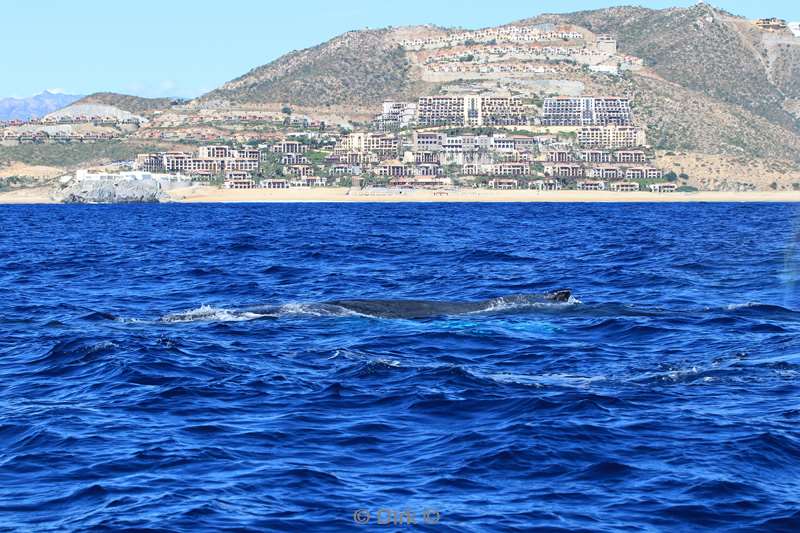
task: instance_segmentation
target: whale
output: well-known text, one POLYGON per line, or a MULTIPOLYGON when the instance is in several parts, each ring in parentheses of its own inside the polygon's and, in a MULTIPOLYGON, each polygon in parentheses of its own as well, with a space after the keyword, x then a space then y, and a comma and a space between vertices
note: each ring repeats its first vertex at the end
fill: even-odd
POLYGON ((327 305, 336 306, 355 313, 379 318, 420 319, 452 315, 486 312, 511 308, 550 303, 568 303, 573 293, 568 289, 560 289, 542 294, 519 294, 478 301, 401 300, 362 299, 350 300, 335 300, 326 302, 327 305))
POLYGON ((283 316, 298 315, 321 316, 350 316, 357 315, 374 318, 399 319, 421 319, 470 314, 500 312, 552 304, 565 304, 574 302, 571 291, 567 289, 561 289, 541 294, 517 294, 477 301, 451 301, 408 299, 357 299, 335 300, 316 303, 253 306, 238 309, 218 308, 206 305, 191 310, 164 315, 158 320, 162 322, 175 323, 205 321, 243 321, 259 319, 276 319, 283 316))

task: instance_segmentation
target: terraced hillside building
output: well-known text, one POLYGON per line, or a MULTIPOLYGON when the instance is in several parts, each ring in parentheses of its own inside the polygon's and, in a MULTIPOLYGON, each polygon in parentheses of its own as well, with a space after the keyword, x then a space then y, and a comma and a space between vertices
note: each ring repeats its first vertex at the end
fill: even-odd
POLYGON ((199 149, 197 155, 183 152, 167 152, 138 154, 135 161, 136 170, 159 173, 178 173, 188 175, 208 177, 234 171, 248 173, 257 170, 260 159, 260 151, 256 149, 235 150, 225 146, 204 146, 199 149))
POLYGON ((554 98, 546 98, 543 103, 543 109, 541 119, 541 124, 547 126, 606 126, 612 124, 620 126, 630 126, 633 122, 630 102, 627 98, 611 97, 556 97, 554 98))
POLYGON ((384 102, 382 113, 376 116, 374 123, 375 128, 379 131, 391 131, 396 130, 410 126, 415 119, 417 108, 417 104, 408 102, 399 102, 393 101, 391 102, 384 102))
POLYGON ((644 130, 638 127, 632 126, 619 126, 612 124, 605 126, 590 126, 579 128, 577 135, 577 141, 580 147, 592 149, 621 149, 641 147, 646 145, 646 134, 644 130))
POLYGON ((421 127, 449 126, 462 127, 497 126, 504 125, 523 125, 528 124, 528 118, 525 106, 520 98, 489 96, 465 95, 461 96, 440 96, 420 97, 417 108, 417 124, 421 127))

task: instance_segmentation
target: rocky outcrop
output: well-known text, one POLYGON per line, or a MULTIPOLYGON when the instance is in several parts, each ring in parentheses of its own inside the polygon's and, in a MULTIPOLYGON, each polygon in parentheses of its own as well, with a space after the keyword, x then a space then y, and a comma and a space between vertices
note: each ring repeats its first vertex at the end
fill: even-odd
POLYGON ((94 179, 72 180, 63 188, 55 193, 55 198, 64 203, 156 203, 168 198, 160 183, 153 179, 135 179, 122 177, 111 179, 94 179))

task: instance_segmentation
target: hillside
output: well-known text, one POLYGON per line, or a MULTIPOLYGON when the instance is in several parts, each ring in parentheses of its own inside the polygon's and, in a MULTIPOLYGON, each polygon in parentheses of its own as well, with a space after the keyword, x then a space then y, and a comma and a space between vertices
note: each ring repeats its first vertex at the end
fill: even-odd
POLYGON ((134 115, 147 116, 156 111, 160 111, 168 109, 174 105, 180 103, 180 101, 172 98, 146 98, 109 92, 93 93, 73 103, 76 105, 102 105, 114 107, 123 111, 126 111, 134 115))
POLYGON ((795 38, 794 45, 786 44, 774 62, 767 61, 767 53, 760 43, 763 35, 770 35, 755 29, 750 22, 701 3, 687 9, 678 8, 658 10, 635 7, 619 7, 561 15, 546 15, 533 20, 559 20, 582 26, 596 33, 609 34, 617 38, 621 51, 645 59, 645 65, 665 79, 720 101, 739 106, 784 127, 798 131, 797 120, 784 109, 785 90, 800 91, 800 78, 798 78, 800 43, 795 38))
POLYGON ((19 120, 27 120, 35 118, 40 118, 51 112, 66 106, 84 97, 77 95, 71 95, 44 91, 43 93, 27 98, 6 98, 0 99, 0 121, 19 120))
POLYGON ((216 108, 231 105, 286 104, 320 109, 345 105, 370 113, 385 99, 413 99, 422 95, 455 90, 505 91, 532 96, 553 93, 552 87, 571 87, 588 94, 625 94, 633 99, 640 122, 648 127, 649 138, 658 148, 692 150, 735 156, 770 157, 799 161, 800 111, 800 38, 756 29, 751 22, 701 3, 690 8, 652 9, 637 7, 619 7, 557 15, 543 15, 512 24, 517 25, 568 25, 571 29, 585 32, 590 43, 594 35, 607 34, 617 38, 619 53, 641 59, 644 67, 627 70, 620 76, 594 75, 586 72, 586 65, 574 66, 547 58, 537 62, 553 74, 484 74, 487 59, 478 59, 483 48, 467 41, 446 51, 456 56, 457 72, 473 67, 468 75, 426 71, 426 61, 439 61, 445 71, 453 60, 440 60, 441 50, 415 52, 402 46, 403 39, 440 37, 456 31, 426 26, 349 32, 313 48, 292 52, 269 64, 257 68, 196 100, 193 104, 216 108))
POLYGON ((304 106, 326 106, 344 104, 355 106, 375 106, 387 99, 413 97, 426 88, 416 80, 405 52, 392 37, 392 30, 367 30, 346 33, 323 44, 304 50, 291 52, 271 63, 254 69, 244 75, 201 97, 197 102, 206 104, 215 102, 248 103, 278 102, 304 106))

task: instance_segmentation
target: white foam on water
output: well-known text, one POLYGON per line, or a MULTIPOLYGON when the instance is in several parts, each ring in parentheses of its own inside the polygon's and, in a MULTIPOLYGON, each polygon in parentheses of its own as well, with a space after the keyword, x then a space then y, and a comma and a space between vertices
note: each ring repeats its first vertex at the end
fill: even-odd
POLYGON ((592 384, 598 382, 606 381, 607 377, 602 375, 596 376, 584 376, 565 374, 549 374, 533 375, 510 373, 495 373, 484 376, 499 383, 513 383, 538 387, 551 386, 582 387, 587 387, 592 384))
POLYGON ((762 304, 755 302, 746 302, 748 303, 730 304, 726 306, 725 305, 725 310, 732 311, 739 309, 747 308, 757 306, 762 304))
POLYGON ((226 322, 247 321, 263 317, 264 315, 251 312, 244 312, 223 308, 218 308, 204 304, 197 308, 184 312, 165 315, 161 320, 162 322, 175 323, 181 323, 202 321, 213 322, 213 321, 226 322))
POLYGON ((275 314, 278 316, 299 315, 319 317, 326 316, 367 316, 339 306, 301 303, 289 303, 281 306, 277 309, 275 314))

